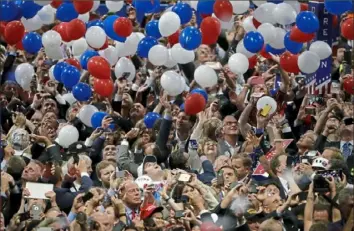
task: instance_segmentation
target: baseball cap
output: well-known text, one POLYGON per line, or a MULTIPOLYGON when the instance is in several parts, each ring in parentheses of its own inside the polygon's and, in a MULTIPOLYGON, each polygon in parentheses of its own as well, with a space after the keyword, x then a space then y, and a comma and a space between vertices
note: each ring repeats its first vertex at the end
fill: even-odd
POLYGON ((322 157, 320 157, 316 158, 313 162, 312 165, 313 169, 314 167, 317 168, 327 169, 327 167, 329 163, 330 162, 326 159, 322 157))
POLYGON ((151 216, 155 213, 157 212, 161 212, 163 211, 163 207, 159 206, 161 207, 156 206, 152 204, 148 205, 147 206, 142 208, 140 215, 140 219, 144 220, 145 219, 149 218, 151 216))

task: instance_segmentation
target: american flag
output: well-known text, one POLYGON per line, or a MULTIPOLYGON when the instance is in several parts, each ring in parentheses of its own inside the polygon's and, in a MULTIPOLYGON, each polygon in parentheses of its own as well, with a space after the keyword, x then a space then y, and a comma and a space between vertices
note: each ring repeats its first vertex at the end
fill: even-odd
POLYGON ((316 74, 310 74, 312 75, 307 75, 305 79, 305 85, 307 89, 307 94, 311 95, 315 95, 316 91, 315 93, 316 87, 315 89, 316 81, 316 74))
MULTIPOLYGON (((324 74, 320 75, 316 74, 316 85, 315 89, 319 92, 316 94, 330 94, 331 92, 331 74, 330 69, 326 68, 322 69, 326 71, 326 74, 324 74)), ((321 65, 323 64, 321 61, 321 65)))

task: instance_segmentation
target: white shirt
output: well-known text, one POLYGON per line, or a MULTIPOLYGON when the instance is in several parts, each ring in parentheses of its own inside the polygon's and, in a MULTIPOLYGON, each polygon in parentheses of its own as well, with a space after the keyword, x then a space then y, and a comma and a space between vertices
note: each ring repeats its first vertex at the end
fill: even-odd
POLYGON ((285 190, 285 194, 288 195, 290 191, 288 181, 283 178, 279 176, 279 179, 282 185, 285 190))

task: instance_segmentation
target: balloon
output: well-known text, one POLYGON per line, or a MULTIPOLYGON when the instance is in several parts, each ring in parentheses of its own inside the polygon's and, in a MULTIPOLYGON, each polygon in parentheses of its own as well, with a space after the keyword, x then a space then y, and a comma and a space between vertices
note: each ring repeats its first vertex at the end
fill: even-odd
POLYGON ((198 1, 197 7, 197 11, 201 13, 202 14, 207 15, 211 15, 213 12, 213 8, 215 1, 216 0, 200 0, 202 1, 198 1))
POLYGON ((79 19, 73 19, 67 24, 66 28, 68 36, 72 39, 69 40, 77 40, 84 36, 86 32, 86 26, 84 22, 83 22, 79 19))
POLYGON ((290 39, 290 32, 291 31, 287 32, 284 38, 284 44, 286 49, 293 54, 297 54, 300 53, 303 47, 303 43, 301 43, 295 42, 290 39))
POLYGON ((113 83, 111 79, 101 79, 95 78, 94 81, 93 87, 95 92, 99 95, 103 97, 109 97, 112 95, 114 88, 113 83))
POLYGON ((97 26, 93 26, 88 29, 87 29, 85 37, 86 37, 87 44, 93 48, 99 49, 100 48, 105 44, 106 40, 106 35, 104 31, 101 27, 97 26))
POLYGON ((249 58, 248 57, 249 63, 249 69, 253 69, 257 64, 257 60, 258 62, 257 57, 255 54, 254 56, 253 56, 249 58))
POLYGON ((82 54, 87 50, 88 46, 88 45, 85 39, 84 38, 80 38, 80 39, 74 41, 72 45, 72 53, 74 56, 78 56, 82 54))
POLYGON ((258 52, 263 48, 264 42, 263 36, 258 32, 251 31, 246 33, 244 39, 243 38, 244 47, 249 51, 253 53, 257 53, 258 52))
POLYGON ((286 31, 284 29, 277 27, 275 29, 275 39, 269 42, 269 43, 273 48, 277 49, 281 49, 285 48, 284 40, 285 34, 286 36, 286 31))
POLYGON ((326 10, 330 13, 336 15, 340 15, 348 11, 352 10, 353 5, 352 0, 334 0, 336 1, 330 0, 325 0, 324 2, 326 10))
POLYGON ((212 87, 216 85, 217 83, 218 78, 216 73, 214 69, 206 65, 201 65, 195 70, 194 74, 194 78, 197 83, 203 88, 212 87))
POLYGON ((287 25, 289 25, 295 22, 296 20, 297 13, 296 11, 290 4, 286 3, 279 3, 281 4, 277 4, 273 12, 273 16, 275 20, 275 22, 284 26, 287 25))
POLYGON ((144 119, 144 123, 148 129, 152 129, 156 121, 160 118, 161 118, 161 115, 155 112, 149 112, 145 115, 144 119))
POLYGON ((135 0, 134 3, 135 7, 137 12, 141 12, 142 14, 154 12, 156 8, 157 9, 160 9, 160 0, 148 1, 143 1, 135 0))
POLYGON ((61 4, 57 10, 56 14, 56 18, 61 21, 64 22, 68 22, 78 17, 78 13, 75 9, 73 4, 72 3, 68 3, 64 2, 66 3, 61 4))
POLYGON ((195 88, 197 89, 193 89, 190 93, 193 94, 197 93, 202 95, 207 103, 208 99, 208 94, 204 89, 200 88, 195 88))
POLYGON ((168 57, 168 51, 166 47, 162 45, 155 45, 150 49, 148 57, 149 60, 153 65, 158 66, 164 65, 168 57))
POLYGON ((173 60, 180 64, 185 64, 194 61, 195 57, 194 51, 190 51, 186 50, 178 43, 174 45, 171 50, 171 55, 173 60))
POLYGON ((98 112, 98 110, 95 106, 91 105, 83 105, 85 106, 81 107, 78 113, 78 117, 86 126, 91 127, 92 127, 92 122, 91 120, 94 114, 98 112))
POLYGON ((182 30, 179 36, 179 41, 182 47, 187 50, 193 50, 199 47, 201 43, 202 39, 202 36, 198 28, 192 26, 188 26, 182 30))
POLYGON ((274 40, 275 40, 276 35, 276 31, 274 26, 272 24, 268 23, 262 23, 257 29, 258 32, 263 36, 264 42, 265 43, 269 43, 274 40))
POLYGON ((248 58, 244 55, 240 53, 236 53, 231 56, 228 61, 228 64, 231 71, 236 74, 242 74, 246 73, 249 67, 249 62, 248 58))
POLYGON ((286 72, 295 73, 295 74, 300 72, 300 70, 298 66, 298 55, 294 55, 289 52, 284 52, 280 57, 280 65, 286 72))
POLYGON ((49 77, 51 80, 55 80, 54 73, 54 69, 55 65, 52 65, 49 70, 48 73, 49 77))
POLYGON ((295 11, 297 15, 298 14, 301 12, 301 4, 297 1, 287 1, 287 4, 291 5, 295 11))
POLYGON ((353 18, 347 18, 349 19, 345 19, 341 24, 341 33, 343 37, 349 40, 354 40, 354 23, 353 18))
POLYGON ((100 5, 100 1, 93 1, 93 5, 90 11, 90 12, 94 12, 98 9, 100 5))
POLYGON ((344 91, 345 91, 349 94, 354 95, 354 78, 351 76, 352 77, 348 77, 344 79, 343 84, 344 91))
POLYGON ((307 34, 313 33, 318 31, 319 27, 319 20, 315 14, 313 12, 309 11, 303 11, 298 14, 296 18, 296 24, 299 30, 305 33, 309 33, 307 34))
POLYGON ((253 12, 253 16, 258 22, 263 23, 268 23, 275 24, 275 20, 274 17, 273 12, 276 6, 276 4, 267 2, 261 5, 253 12))
POLYGON ((266 51, 266 47, 270 45, 265 45, 259 53, 261 56, 267 59, 272 59, 272 56, 266 51))
POLYGON ((150 49, 154 46, 158 44, 157 40, 155 38, 148 36, 140 40, 140 41, 138 45, 137 52, 138 56, 145 58, 148 58, 148 54, 150 49))
POLYGON ((61 81, 64 85, 65 87, 70 89, 79 82, 80 78, 80 71, 75 67, 71 65, 67 65, 63 70, 61 74, 61 81))
POLYGON ((256 54, 254 53, 253 53, 247 50, 244 46, 244 40, 242 39, 237 45, 236 49, 236 53, 241 53, 243 54, 248 58, 252 57, 256 54))
POLYGON ((100 112, 96 112, 92 115, 91 119, 91 123, 92 127, 96 129, 96 128, 101 127, 102 123, 103 118, 109 115, 105 112, 98 111, 100 112))
POLYGON ((22 11, 21 11, 24 18, 29 19, 29 18, 33 18, 42 7, 42 6, 39 5, 30 0, 27 0, 22 2, 21 7, 22 11))
POLYGON ((162 37, 159 30, 158 25, 158 20, 150 20, 152 21, 148 22, 145 28, 146 34, 148 36, 154 37, 154 38, 158 39, 162 37))
POLYGON ((102 57, 98 56, 93 56, 95 57, 90 58, 87 65, 87 68, 91 75, 92 75, 97 78, 102 79, 110 79, 110 73, 111 75, 110 69, 110 65, 107 61, 107 60, 102 57))
POLYGON ((121 41, 119 42, 123 42, 127 39, 119 36, 118 36, 114 30, 113 26, 115 22, 118 18, 118 16, 116 15, 111 15, 106 18, 105 18, 103 22, 103 26, 104 30, 108 37, 109 37, 114 40, 121 41))
POLYGON ((171 35, 175 33, 180 27, 181 23, 181 21, 178 15, 174 12, 167 12, 163 14, 159 20, 159 22, 158 27, 161 34, 161 35, 166 37, 171 35))
POLYGON ((250 2, 248 1, 230 1, 233 7, 233 12, 236 14, 242 14, 246 12, 250 7, 250 2))
POLYGON ((188 95, 185 101, 184 106, 184 110, 186 114, 191 115, 195 115, 200 112, 203 111, 206 105, 206 102, 203 96, 203 95, 196 93, 197 94, 192 94, 188 95))
POLYGON ((228 0, 216 0, 214 4, 213 9, 215 16, 219 19, 223 21, 228 21, 232 18, 233 12, 233 7, 230 1, 228 0))
POLYGON ((45 53, 47 57, 48 55, 48 58, 55 60, 59 60, 63 58, 63 54, 62 50, 60 46, 56 46, 52 47, 45 47, 45 53))
POLYGON ((270 53, 275 55, 279 55, 285 52, 286 50, 285 48, 279 49, 277 49, 273 47, 269 44, 268 43, 265 47, 265 52, 270 53))
POLYGON ((80 82, 73 87, 72 92, 73 96, 79 101, 87 101, 91 98, 92 94, 92 92, 91 88, 88 84, 80 82))
POLYGON ((310 34, 306 33, 303 33, 303 32, 299 30, 297 26, 295 26, 291 29, 290 34, 290 39, 295 42, 304 43, 310 41, 315 37, 315 33, 310 34))
POLYGON ((309 51, 313 52, 317 54, 321 60, 323 60, 331 56, 332 54, 332 50, 331 48, 326 42, 322 41, 314 41, 310 46, 309 51))
POLYGON ((50 5, 46 5, 40 10, 39 10, 37 14, 40 19, 41 20, 43 24, 48 25, 53 23, 55 19, 55 14, 54 10, 50 5))
POLYGON ((122 1, 107 1, 105 2, 107 7, 110 13, 111 12, 116 12, 121 10, 124 4, 124 2, 122 1))
POLYGON ((208 44, 206 45, 215 44, 221 31, 221 26, 219 21, 215 18, 209 16, 209 17, 204 18, 200 26, 200 29, 203 35, 203 44, 208 44))
POLYGON ((25 28, 21 22, 19 21, 12 21, 8 23, 7 24, 4 31, 4 38, 7 44, 8 43, 10 45, 14 45, 20 41, 23 37, 25 32, 25 28))
POLYGON ((171 47, 176 44, 179 43, 179 36, 180 32, 179 30, 177 31, 173 34, 168 37, 168 42, 171 47))
POLYGON ((50 5, 54 8, 56 9, 62 4, 62 0, 52 0, 52 1, 50 5))
POLYGON ((68 58, 70 59, 67 59, 64 61, 71 65, 75 67, 79 70, 80 70, 82 69, 80 63, 77 59, 73 58, 68 58))
POLYGON ((320 58, 317 54, 310 51, 304 51, 298 58, 298 66, 302 73, 309 74, 315 73, 318 69, 320 66, 320 58))
POLYGON ((115 47, 111 46, 110 46, 104 50, 99 51, 100 56, 104 58, 109 62, 110 66, 114 66, 117 62, 119 57, 118 52, 118 51, 115 47))
POLYGON ((243 22, 242 21, 242 26, 246 32, 252 31, 256 31, 257 30, 253 23, 253 16, 248 16, 248 18, 247 16, 243 22))
POLYGON ((84 52, 80 57, 80 63, 82 68, 86 70, 87 70, 87 66, 89 59, 90 59, 95 56, 99 56, 98 52, 96 51, 88 50, 84 52))
POLYGON ((82 1, 78 0, 74 0, 73 2, 74 6, 75 9, 78 14, 84 14, 88 12, 93 8, 94 2, 93 0, 88 0, 82 1))
POLYGON ((181 22, 179 23, 184 24, 188 23, 191 19, 193 14, 191 6, 189 4, 182 2, 177 2, 172 8, 172 12, 176 13, 179 17, 181 22))
POLYGON ((174 71, 167 71, 162 74, 160 82, 162 87, 168 95, 172 96, 176 96, 182 93, 185 88, 185 84, 183 80, 182 79, 183 77, 178 74, 174 71))
POLYGON ((84 13, 86 14, 80 14, 78 17, 78 19, 82 20, 83 22, 88 23, 89 21, 89 17, 90 17, 89 13, 84 13))
POLYGON ((59 24, 53 28, 53 30, 59 33, 63 42, 70 42, 70 37, 67 33, 67 28, 66 30, 68 23, 64 22, 63 22, 59 24))
POLYGON ((47 5, 51 3, 51 1, 41 0, 34 0, 34 4, 35 3, 38 5, 43 6, 47 5))
POLYGON ((102 28, 103 29, 104 29, 104 25, 102 20, 96 19, 95 20, 89 21, 86 25, 87 29, 93 26, 97 26, 102 28))
POLYGON ((166 61, 164 65, 165 67, 170 68, 171 68, 177 65, 177 62, 172 58, 172 54, 171 49, 168 49, 168 56, 166 61))
POLYGON ((133 26, 131 21, 129 18, 123 17, 118 17, 120 18, 116 19, 113 25, 113 28, 117 35, 122 37, 126 37, 130 36, 133 30, 133 26))
POLYGON ((136 73, 136 70, 134 65, 131 60, 125 57, 121 57, 123 58, 120 58, 115 66, 115 71, 114 69, 115 75, 118 79, 119 78, 123 76, 123 73, 129 73, 129 76, 127 77, 127 81, 132 82, 135 77, 136 73))
POLYGON ((116 48, 118 52, 118 56, 121 57, 123 57, 133 55, 137 52, 139 42, 144 38, 144 35, 141 36, 139 32, 134 32, 136 33, 132 33, 126 40, 125 43, 117 42, 116 43, 116 48))
POLYGON ((27 91, 30 90, 30 84, 35 73, 34 69, 32 65, 28 63, 22 63, 18 65, 15 70, 15 77, 16 81, 23 89, 27 91))
POLYGON ((21 19, 22 24, 24 25, 25 29, 27 32, 39 30, 43 25, 42 21, 41 20, 38 15, 36 15, 32 18, 27 19, 23 17, 21 19))
POLYGON ((4 21, 9 22, 15 19, 20 9, 15 4, 13 1, 1 1, 0 4, 0 21, 4 21))
POLYGON ((22 40, 22 43, 25 51, 29 53, 34 54, 38 52, 41 49, 42 45, 41 38, 39 34, 35 32, 30 32, 26 34, 22 40))
POLYGON ((60 129, 58 136, 58 144, 64 148, 67 148, 72 144, 78 141, 79 137, 79 133, 76 127, 75 127, 71 125, 66 125, 60 129))

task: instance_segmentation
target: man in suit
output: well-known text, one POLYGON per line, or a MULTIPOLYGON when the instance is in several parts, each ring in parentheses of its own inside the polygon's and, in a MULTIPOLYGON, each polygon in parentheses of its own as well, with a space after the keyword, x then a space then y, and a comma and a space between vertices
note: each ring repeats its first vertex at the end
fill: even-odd
POLYGON ((222 128, 222 139, 219 140, 218 145, 218 149, 219 155, 226 155, 230 157, 240 149, 241 145, 241 144, 238 139, 238 122, 234 116, 229 115, 224 118, 222 128))

